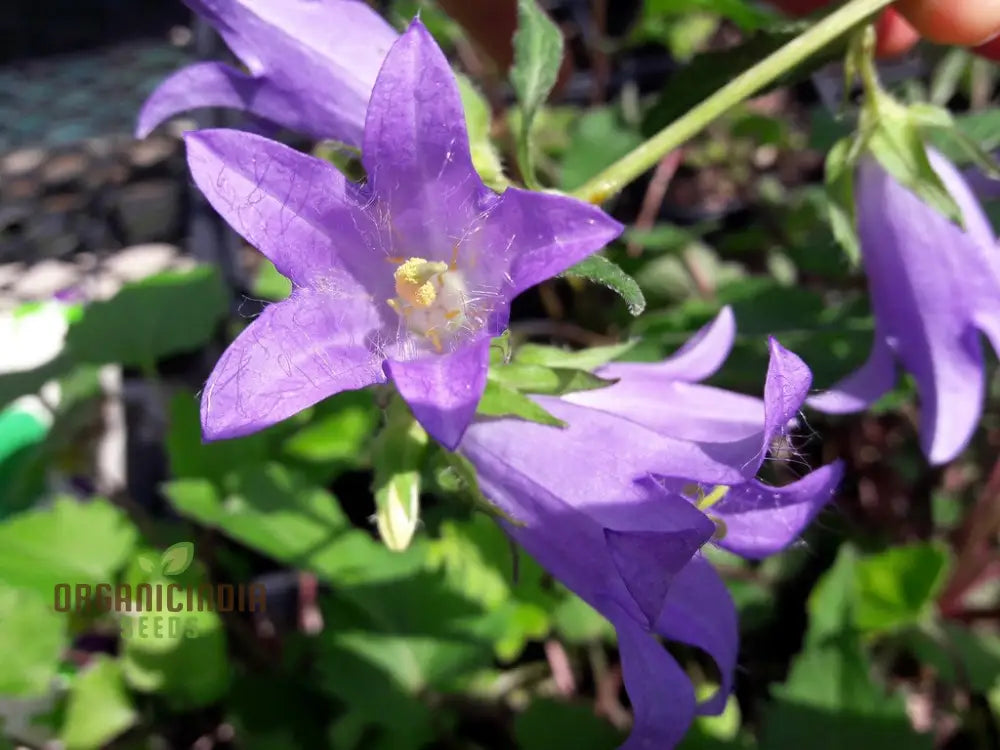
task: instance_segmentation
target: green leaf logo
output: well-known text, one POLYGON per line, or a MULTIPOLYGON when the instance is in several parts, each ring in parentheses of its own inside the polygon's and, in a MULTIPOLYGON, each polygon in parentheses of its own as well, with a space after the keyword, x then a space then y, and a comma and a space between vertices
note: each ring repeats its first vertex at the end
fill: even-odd
POLYGON ((189 568, 194 558, 194 545, 190 542, 180 542, 169 547, 163 554, 161 558, 161 570, 164 576, 176 576, 181 574, 189 568))

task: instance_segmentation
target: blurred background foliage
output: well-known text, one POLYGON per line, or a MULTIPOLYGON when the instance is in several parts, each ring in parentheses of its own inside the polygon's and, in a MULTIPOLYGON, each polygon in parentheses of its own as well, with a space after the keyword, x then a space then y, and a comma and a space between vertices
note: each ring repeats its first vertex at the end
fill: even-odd
MULTIPOLYGON (((407 549, 391 552, 378 538, 372 517, 373 451, 388 396, 377 389, 339 395, 261 434, 207 446, 201 442, 196 398, 207 368, 263 301, 288 295, 287 282, 265 261, 249 253, 241 286, 225 268, 202 263, 128 282, 106 299, 58 305, 69 326, 56 337, 56 356, 0 375, 0 579, 0 748, 60 743, 69 750, 100 748, 469 748, 613 748, 630 723, 611 626, 508 542, 490 518, 471 504, 462 474, 435 448, 421 464, 421 518, 407 549), (60 613, 52 605, 55 585, 164 580, 149 562, 175 542, 193 542, 196 557, 183 582, 262 582, 268 593, 266 613, 198 613, 193 637, 149 637, 124 631, 115 613, 60 613), (102 456, 116 403, 123 406, 129 477, 108 476, 102 456)), ((983 423, 966 455, 941 470, 928 468, 916 444, 914 391, 905 381, 872 412, 856 419, 805 414, 803 435, 765 470, 778 483, 837 456, 849 462, 848 477, 835 501, 799 543, 783 554, 754 565, 709 548, 741 612, 742 644, 736 690, 723 716, 698 719, 684 748, 998 749, 1000 705, 1000 401, 995 377, 983 423)), ((733 306, 740 329, 736 349, 714 384, 759 394, 770 333, 809 362, 820 389, 861 364, 873 331, 862 274, 832 234, 822 171, 827 150, 852 128, 850 102, 839 99, 840 71, 819 59, 726 116, 609 206, 629 229, 606 253, 637 281, 648 307, 637 319, 613 292, 575 277, 549 283, 516 301, 510 337, 514 347, 532 341, 573 348, 635 340, 625 359, 656 360, 672 352, 724 305, 733 306)), ((648 0, 641 2, 547 3, 566 35, 572 69, 531 127, 535 162, 544 185, 575 188, 793 33, 796 28, 750 0, 648 0)), ((435 3, 397 0, 385 10, 400 27, 417 11, 471 83, 464 92, 477 164, 489 179, 513 173, 519 117, 502 73, 435 3)), ((959 51, 926 46, 882 71, 889 86, 903 98, 951 107, 963 132, 987 150, 1000 146, 996 69, 959 51)), ((703 654, 674 648, 700 690, 710 692, 715 679, 703 654)))

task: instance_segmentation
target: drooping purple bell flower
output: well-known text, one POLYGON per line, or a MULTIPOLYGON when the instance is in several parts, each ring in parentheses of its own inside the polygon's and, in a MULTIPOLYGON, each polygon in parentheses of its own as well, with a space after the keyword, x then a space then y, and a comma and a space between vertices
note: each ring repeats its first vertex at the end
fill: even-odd
POLYGON ((861 248, 875 320, 875 338, 869 359, 859 370, 808 402, 811 407, 830 413, 847 413, 863 410, 895 386, 897 361, 914 376, 921 401, 921 446, 932 464, 949 462, 966 447, 981 416, 985 388, 984 364, 980 333, 986 335, 995 350, 1000 352, 1000 255, 993 230, 975 196, 957 169, 939 154, 930 151, 930 162, 963 212, 965 228, 959 227, 896 181, 873 160, 864 161, 857 170, 855 190, 861 248))
POLYGON ((596 251, 618 235, 623 227, 597 208, 568 197, 509 188, 499 196, 485 186, 473 167, 462 107, 455 79, 442 53, 418 19, 391 49, 372 92, 364 134, 363 162, 369 178, 363 186, 350 183, 334 166, 253 134, 229 130, 199 131, 186 135, 189 167, 197 185, 227 222, 270 259, 294 285, 289 299, 269 306, 227 349, 207 382, 202 399, 202 434, 209 440, 239 436, 262 429, 338 392, 392 380, 426 430, 449 449, 456 445, 472 417, 485 386, 490 339, 507 328, 510 301, 521 292, 557 274, 596 251))
POLYGON ((832 495, 843 473, 840 464, 827 465, 784 487, 768 487, 754 478, 772 443, 786 434, 811 384, 811 373, 798 357, 773 341, 763 400, 696 383, 719 368, 731 346, 734 332, 732 313, 727 309, 672 358, 657 364, 611 364, 597 372, 620 380, 610 387, 555 397, 535 397, 539 404, 569 425, 563 429, 511 419, 475 420, 458 449, 476 466, 482 492, 517 523, 504 523, 505 530, 555 576, 610 620, 617 630, 626 688, 635 712, 634 730, 623 748, 666 750, 678 742, 697 713, 720 713, 731 690, 738 648, 737 614, 723 581, 697 549, 714 537, 719 546, 753 559, 777 552, 793 542, 832 495), (697 646, 715 659, 723 680, 719 692, 698 707, 691 683, 654 635, 697 646), (720 499, 703 512, 697 506, 706 494, 720 499))
POLYGON ((158 124, 185 111, 207 107, 237 108, 292 130, 318 138, 333 138, 360 147, 366 110, 375 80, 386 54, 398 35, 374 10, 356 0, 184 0, 191 9, 212 25, 250 72, 246 73, 219 62, 199 62, 176 72, 159 85, 144 104, 138 119, 136 134, 139 139, 149 134, 158 124))

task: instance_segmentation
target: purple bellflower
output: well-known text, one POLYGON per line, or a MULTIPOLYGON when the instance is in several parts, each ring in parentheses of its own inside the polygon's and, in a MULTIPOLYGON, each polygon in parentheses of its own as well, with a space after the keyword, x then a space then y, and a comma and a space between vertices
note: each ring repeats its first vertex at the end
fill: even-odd
POLYGON ((875 320, 875 339, 869 359, 858 371, 808 401, 810 406, 830 414, 861 411, 894 387, 897 361, 914 376, 921 400, 921 445, 931 464, 950 462, 967 445, 979 420, 984 400, 984 364, 980 333, 986 334, 995 351, 1000 351, 1000 253, 990 224, 972 191, 957 169, 939 154, 930 151, 930 162, 963 212, 965 228, 957 226, 896 181, 873 160, 864 161, 857 170, 855 189, 861 246, 875 320))
POLYGON ((188 66, 168 77, 148 98, 139 115, 136 134, 142 139, 162 122, 185 111, 209 106, 241 109, 267 121, 318 138, 335 138, 353 146, 360 146, 368 102, 377 74, 388 51, 398 35, 374 10, 356 0, 184 0, 192 10, 209 22, 220 34, 250 72, 244 73, 220 62, 202 62, 188 66))
POLYGON ((780 551, 798 538, 805 526, 831 498, 843 474, 839 463, 826 466, 785 487, 769 487, 753 479, 772 442, 785 436, 811 384, 811 373, 799 358, 773 341, 763 400, 697 384, 721 365, 733 341, 733 317, 728 308, 672 358, 657 364, 611 364, 597 372, 620 380, 610 387, 558 397, 535 397, 539 404, 569 424, 563 429, 512 419, 476 419, 458 449, 475 465, 483 493, 517 523, 503 522, 504 529, 546 569, 610 620, 617 630, 624 680, 636 716, 633 730, 623 749, 667 750, 681 739, 696 714, 721 713, 732 687, 738 648, 737 613, 723 581, 698 550, 711 540, 736 554, 755 559, 780 551), (691 683, 655 635, 699 647, 716 661, 722 678, 719 692, 698 706, 691 683), (708 508, 702 487, 712 487, 708 508))
POLYGON ((623 229, 598 208, 568 197, 509 188, 500 196, 485 187, 472 165, 463 109, 454 77, 443 55, 418 19, 392 47, 374 87, 366 121, 362 157, 369 178, 363 186, 351 183, 331 165, 250 133, 227 130, 200 131, 186 135, 189 166, 195 182, 217 211, 294 283, 289 299, 269 306, 227 349, 208 380, 202 398, 203 435, 209 440, 240 436, 269 426, 335 393, 392 380, 426 430, 449 449, 458 444, 485 388, 490 339, 507 328, 511 298, 599 250, 623 229))

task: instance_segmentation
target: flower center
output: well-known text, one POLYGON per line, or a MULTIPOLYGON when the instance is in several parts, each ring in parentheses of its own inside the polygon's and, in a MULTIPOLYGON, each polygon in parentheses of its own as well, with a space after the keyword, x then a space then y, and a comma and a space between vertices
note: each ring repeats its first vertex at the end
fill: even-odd
POLYGON ((389 259, 399 264, 394 274, 396 297, 388 300, 388 304, 400 315, 409 330, 426 337, 439 354, 444 350, 443 342, 466 322, 466 289, 463 277, 455 262, 429 261, 418 256, 407 259, 389 259))

